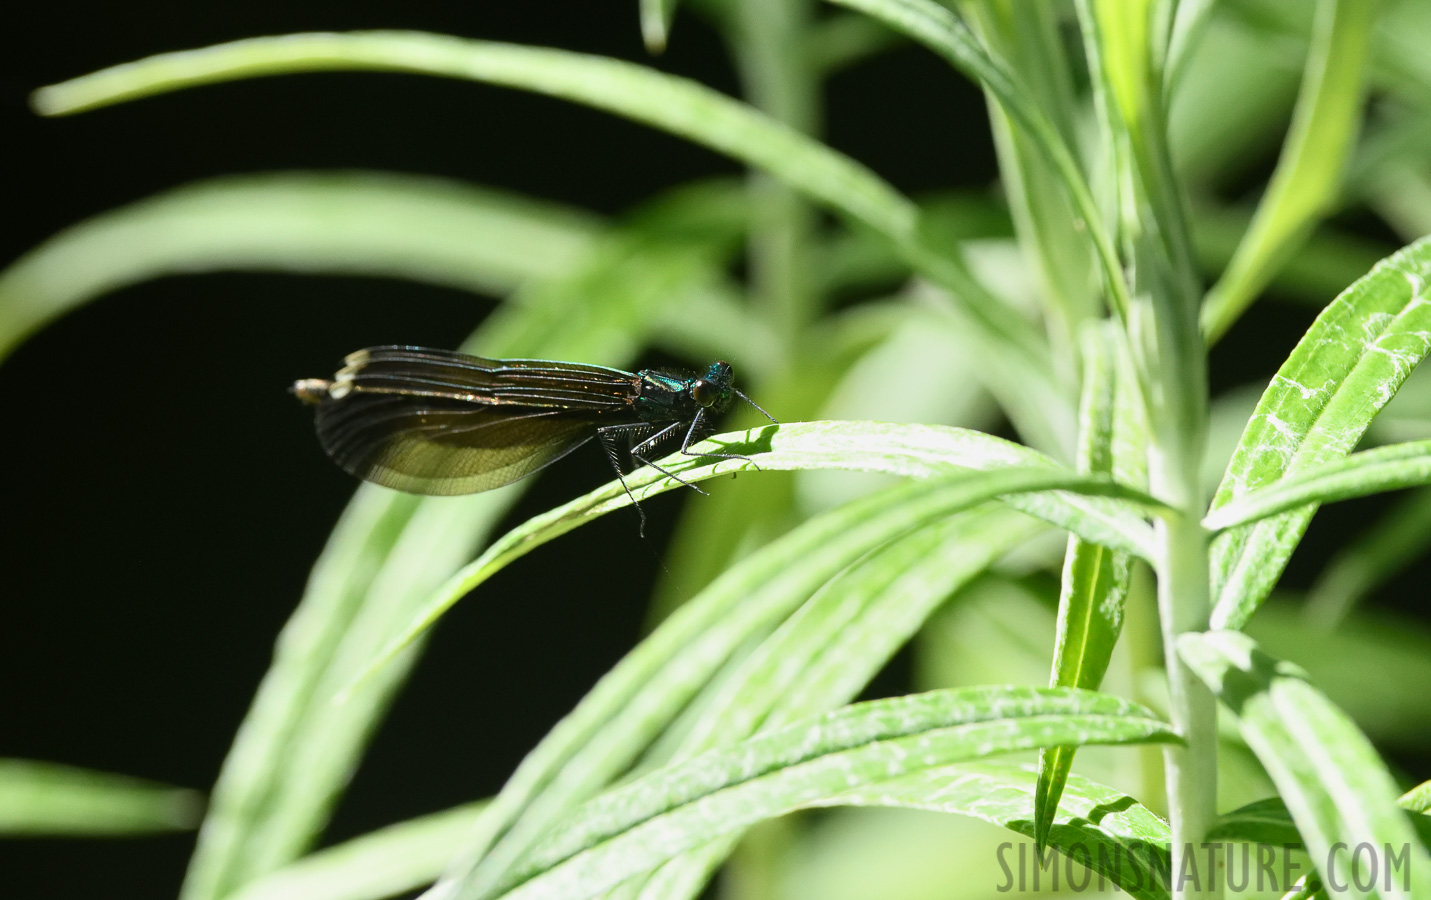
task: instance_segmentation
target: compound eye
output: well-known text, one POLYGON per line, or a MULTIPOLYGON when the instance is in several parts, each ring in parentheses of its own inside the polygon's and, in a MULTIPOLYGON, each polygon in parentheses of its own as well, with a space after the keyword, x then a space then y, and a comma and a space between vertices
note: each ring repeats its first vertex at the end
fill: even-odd
POLYGON ((719 399, 719 390, 712 384, 704 379, 697 379, 693 384, 690 390, 691 397, 701 408, 708 408, 714 405, 719 399))

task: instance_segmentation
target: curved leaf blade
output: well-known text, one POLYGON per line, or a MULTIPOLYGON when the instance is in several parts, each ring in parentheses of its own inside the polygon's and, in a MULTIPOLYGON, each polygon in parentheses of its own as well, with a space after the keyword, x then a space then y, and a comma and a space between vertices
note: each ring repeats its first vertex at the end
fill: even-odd
MULTIPOLYGON (((1151 530, 1129 506, 1107 498, 1116 496, 1157 510, 1158 501, 1102 478, 1074 475, 1030 449, 984 434, 951 427, 844 422, 815 422, 769 426, 717 436, 692 447, 693 455, 674 454, 658 464, 687 483, 756 468, 773 471, 816 469, 871 471, 916 478, 954 475, 973 469, 970 484, 982 500, 1008 494, 1010 505, 1085 536, 1147 558, 1151 555, 1151 530), (745 460, 700 458, 699 453, 732 453, 745 454, 745 460)), ((372 672, 419 636, 456 602, 511 561, 595 517, 682 485, 648 466, 625 478, 625 487, 614 481, 572 502, 534 518, 508 533, 444 586, 374 662, 372 672)))
POLYGON ((607 674, 522 762, 474 834, 454 877, 462 877, 483 863, 482 880, 501 875, 555 819, 623 773, 740 648, 767 633, 854 560, 904 534, 914 533, 979 501, 956 479, 931 483, 907 482, 817 516, 736 564, 676 611, 607 674), (484 860, 499 837, 503 846, 484 860))
POLYGON ((1100 211, 1073 152, 1027 88, 1019 82, 1005 62, 991 55, 952 12, 931 0, 830 0, 833 4, 862 12, 929 48, 995 96, 1007 114, 1028 137, 1058 175, 1094 244, 1113 308, 1123 314, 1129 309, 1129 293, 1118 257, 1100 211))
MULTIPOLYGON (((1130 555, 1069 535, 1061 581, 1050 687, 1099 688, 1121 631, 1130 573, 1130 555)), ((1126 372, 1120 372, 1117 340, 1112 335, 1090 327, 1083 342, 1084 375, 1079 420, 1078 470, 1084 472, 1115 476, 1124 481, 1137 477, 1136 456, 1138 423, 1128 414, 1133 404, 1125 402, 1120 416, 1119 393, 1130 394, 1126 372)), ((1077 748, 1059 747, 1040 750, 1038 791, 1035 804, 1035 842, 1041 850, 1046 844, 1064 782, 1070 772, 1077 748)))
MULTIPOLYGON (((1375 414, 1385 405, 1431 346, 1431 308, 1426 281, 1431 275, 1431 240, 1423 240, 1387 258, 1340 296, 1317 319, 1268 387, 1241 439, 1214 500, 1210 517, 1234 500, 1293 474, 1343 457, 1353 449, 1375 414)), ((1314 504, 1220 534, 1210 549, 1215 607, 1211 619, 1214 628, 1241 628, 1272 588, 1316 508, 1314 504)))
MULTIPOLYGON (((826 584, 731 673, 705 692, 706 699, 688 711, 689 727, 673 726, 669 731, 682 739, 672 752, 658 744, 646 757, 665 762, 681 759, 849 702, 917 631, 929 615, 955 591, 996 560, 1046 526, 996 504, 955 515, 890 541, 826 584)), ((680 896, 679 885, 702 883, 730 851, 731 837, 668 861, 641 889, 640 896, 654 899, 680 896)))
POLYGON ((1321 466, 1300 471, 1270 485, 1244 495, 1215 510, 1204 519, 1204 526, 1215 532, 1242 526, 1311 504, 1320 504, 1356 498, 1382 492, 1431 484, 1431 441, 1417 441, 1391 445, 1357 453, 1321 466))
POLYGON ((918 214, 913 204, 867 168, 739 102, 695 82, 617 60, 557 50, 415 32, 377 31, 346 33, 314 33, 242 40, 200 49, 159 55, 103 70, 36 91, 32 102, 43 115, 69 114, 183 88, 237 79, 312 71, 357 70, 399 71, 469 79, 545 94, 612 112, 677 134, 762 169, 904 245, 912 238, 918 214))
POLYGON ((678 853, 748 824, 821 802, 855 788, 956 761, 1051 744, 1170 742, 1176 740, 1169 725, 1137 705, 1103 694, 1066 689, 991 687, 943 691, 858 704, 718 749, 650 775, 593 800, 545 838, 526 859, 506 892, 470 896, 586 898, 608 889, 678 853))
POLYGON ((192 829, 199 823, 203 804, 202 794, 189 789, 179 788, 130 777, 35 760, 0 758, 0 836, 15 837, 55 836, 82 837, 149 834, 192 829))
POLYGON ((549 277, 569 269, 591 245, 599 223, 576 211, 443 179, 379 173, 345 172, 229 177, 187 185, 105 213, 64 230, 15 261, 0 274, 0 358, 49 321, 91 299, 124 286, 165 275, 225 270, 350 274, 397 277, 489 294, 505 294, 529 278, 549 277))
POLYGON ((1282 155, 1248 229, 1226 271, 1209 293, 1201 312, 1202 329, 1210 344, 1222 336, 1248 307, 1322 217, 1334 206, 1359 127, 1365 86, 1364 74, 1379 4, 1348 0, 1320 3, 1302 87, 1282 155))
POLYGON ((487 802, 480 801, 397 823, 308 855, 250 883, 228 896, 227 900, 383 900, 433 883, 466 841, 487 802))
POLYGON ((1345 714, 1305 680, 1304 672, 1261 651, 1255 642, 1239 632, 1186 633, 1178 641, 1178 654, 1237 716, 1240 733, 1266 769, 1290 811, 1313 860, 1326 877, 1325 865, 1334 865, 1338 879, 1351 870, 1348 848, 1364 843, 1407 855, 1406 886, 1391 878, 1382 897, 1431 897, 1431 858, 1396 801, 1395 782, 1372 745, 1345 714))
MULTIPOLYGON (((1171 861, 1168 852, 1171 835, 1168 824, 1130 796, 1077 775, 1070 775, 1065 783, 1060 808, 1048 833, 1048 846, 1087 866, 1138 900, 1167 900, 1171 861)), ((815 806, 891 806, 957 814, 976 818, 1032 838, 1035 833, 1033 806, 1035 801, 1037 775, 1030 767, 996 762, 976 762, 929 769, 848 791, 815 806)))

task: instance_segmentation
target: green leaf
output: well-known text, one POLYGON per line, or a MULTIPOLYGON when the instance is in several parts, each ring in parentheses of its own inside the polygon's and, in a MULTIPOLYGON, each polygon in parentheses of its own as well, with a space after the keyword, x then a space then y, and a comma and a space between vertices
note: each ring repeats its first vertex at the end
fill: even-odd
MULTIPOLYGON (((361 670, 412 614, 414 601, 427 595, 464 562, 517 495, 520 487, 460 498, 420 499, 364 484, 345 513, 314 570, 303 599, 279 639, 278 650, 220 774, 184 890, 185 900, 212 900, 291 861, 313 841, 352 774, 370 732, 417 654, 406 650, 394 666, 353 688, 361 670), (348 702, 333 702, 341 690, 348 702)), ((658 310, 708 283, 721 261, 704 227, 690 234, 691 210, 667 198, 629 225, 601 238, 598 249, 561 277, 534 282, 488 317, 471 347, 483 355, 619 360, 639 347, 658 310)))
POLYGON ((903 245, 914 237, 917 211, 913 204, 868 169, 739 102, 696 83, 621 61, 552 49, 470 40, 417 32, 372 32, 299 34, 242 40, 202 49, 160 55, 100 71, 34 92, 34 106, 46 115, 69 114, 178 89, 243 78, 311 71, 354 70, 402 71, 474 80, 546 94, 612 112, 671 132, 763 169, 903 245))
POLYGON ((945 320, 932 324, 951 345, 973 363, 978 380, 997 400, 1025 442, 1060 459, 1070 459, 1075 438, 1074 405, 1068 379, 1060 377, 1054 365, 1052 349, 1035 324, 1004 301, 977 287, 961 292, 941 291, 930 285, 915 286, 917 298, 930 302, 945 320))
MULTIPOLYGON (((670 763, 850 701, 912 636, 947 597, 1005 553, 1044 527, 1023 515, 992 505, 955 515, 890 541, 827 583, 756 650, 717 679, 666 734, 676 740, 658 742, 646 759, 670 763)), ((669 861, 643 888, 642 896, 656 898, 675 897, 678 884, 701 883, 729 851, 730 838, 669 861)))
POLYGON ((1426 781, 1405 793, 1398 801, 1402 807, 1417 813, 1426 813, 1431 810, 1431 781, 1426 781))
POLYGON ((199 823, 204 799, 199 792, 140 779, 35 760, 0 758, 0 837, 99 837, 149 834, 192 829, 199 823))
POLYGON ((1299 99, 1283 151, 1249 229, 1225 273, 1206 298, 1201 315, 1202 328, 1209 342, 1219 339, 1261 292, 1277 269, 1313 227, 1334 205, 1359 127, 1364 87, 1364 72, 1379 4, 1368 0, 1321 0, 1299 99))
POLYGON ((634 760, 737 652, 759 640, 850 563, 898 536, 915 532, 980 501, 960 482, 906 482, 813 518, 734 565, 696 596, 677 609, 595 686, 571 714, 562 720, 519 766, 474 834, 464 862, 453 869, 460 873, 472 870, 500 836, 504 846, 500 858, 484 863, 485 871, 498 874, 558 817, 626 771, 634 760))
MULTIPOLYGON (((1065 784, 1059 811, 1049 831, 1048 845, 1070 858, 1088 866, 1139 900, 1166 900, 1170 864, 1167 849, 1171 836, 1166 823, 1130 796, 1077 775, 1070 775, 1065 784)), ((845 792, 818 806, 850 805, 903 807, 970 816, 1033 838, 1034 832, 1033 810, 1037 776, 1029 767, 991 761, 933 768, 845 792)))
MULTIPOLYGON (((1218 823, 1208 836, 1209 841, 1229 841, 1261 843, 1286 847, 1302 847, 1302 839, 1286 803, 1279 797, 1271 797, 1248 804, 1220 817, 1218 823)), ((1431 816, 1413 815, 1406 818, 1424 841, 1431 833, 1431 816)), ((1399 806, 1412 812, 1418 812, 1413 807, 1414 799, 1409 793, 1397 801, 1399 806)))
MULTIPOLYGON (((1080 323, 1100 315, 1100 299, 1097 293, 1092 250, 1057 172, 1022 131, 1014 128, 991 94, 990 109, 1002 183, 1022 245, 1038 265, 1045 318, 1063 370, 1070 372, 1080 323)), ((967 4, 966 11, 977 23, 985 44, 1004 56, 1012 68, 1026 77, 1028 90, 1065 142, 1072 147, 1078 129, 1074 119, 1080 108, 1075 93, 1073 74, 1062 43, 1056 7, 1049 4, 1028 4, 1007 1, 967 4)))
POLYGON ((1204 520, 1204 526, 1214 533, 1244 526, 1306 505, 1341 501, 1383 492, 1431 484, 1431 441, 1418 441, 1386 446, 1358 453, 1288 475, 1276 482, 1242 495, 1209 513, 1204 520))
POLYGON ((830 0, 833 4, 863 12, 931 49, 996 97, 1004 110, 1058 174, 1059 181, 1094 244, 1113 307, 1121 313, 1130 308, 1128 291, 1112 240, 1103 224, 1104 218, 1091 193, 1076 158, 1056 126, 1049 120, 1030 91, 1020 83, 1007 64, 991 55, 952 12, 930 0, 830 0))
POLYGON ((304 857, 254 881, 227 896, 227 900, 380 900, 420 888, 435 881, 463 846, 487 801, 481 801, 398 823, 321 850, 304 857))
MULTIPOLYGON (((1339 294, 1394 250, 1383 242, 1372 240, 1324 225, 1306 236, 1270 274, 1269 286, 1276 291, 1278 297, 1307 303, 1319 309, 1327 305, 1327 298, 1339 294)), ((1228 265, 1241 242, 1251 219, 1251 211, 1237 208, 1226 208, 1219 210, 1195 210, 1194 235, 1201 266, 1208 273, 1220 272, 1228 265)))
POLYGON ((185 186, 100 215, 57 234, 0 272, 0 358, 30 334, 63 313, 102 294, 143 280, 174 274, 233 269, 400 277, 488 294, 504 294, 529 278, 549 277, 569 269, 590 248, 598 226, 594 220, 569 209, 442 179, 386 174, 353 172, 229 177, 185 186))
POLYGON ((1425 701, 1431 694, 1431 629, 1421 622, 1384 611, 1362 610, 1329 627, 1312 620, 1305 606, 1276 602, 1274 597, 1248 625, 1246 630, 1268 653, 1305 667, 1317 685, 1324 685, 1326 694, 1382 747, 1417 750, 1431 740, 1431 708, 1425 701))
MULTIPOLYGON (((1156 510, 1161 504, 1142 493, 1095 477, 1079 476, 1058 467, 1033 450, 984 434, 951 427, 844 422, 814 422, 774 425, 716 436, 693 446, 690 454, 674 454, 658 462, 661 468, 689 483, 750 470, 787 471, 813 469, 869 471, 919 478, 956 474, 962 470, 988 470, 967 475, 971 489, 981 501, 1005 494, 1033 493, 1028 497, 1008 497, 1009 504, 1094 540, 1148 558, 1151 532, 1129 505, 1106 499, 1114 496, 1156 510), (701 453, 741 453, 748 459, 710 459, 701 453)), ((476 560, 447 582, 373 663, 375 669, 406 646, 465 595, 515 559, 591 519, 682 485, 649 466, 617 482, 612 482, 576 500, 527 521, 494 543, 476 560)))
MULTIPOLYGON (((1389 257, 1340 296, 1318 318, 1273 379, 1247 427, 1212 504, 1212 517, 1232 501, 1294 473, 1340 459, 1353 449, 1377 412, 1386 404, 1431 345, 1431 303, 1426 302, 1426 278, 1431 275, 1431 241, 1421 241, 1389 257)), ((1216 628, 1241 628, 1275 583, 1316 508, 1312 505, 1243 527, 1227 530, 1214 541, 1210 550, 1215 605, 1211 621, 1216 628)))
MULTIPOLYGON (((1130 555, 1069 535, 1064 559, 1050 687, 1099 688, 1121 632, 1130 571, 1130 555)), ((1116 467, 1114 458, 1118 361, 1117 339, 1109 332, 1090 327, 1083 343, 1083 392, 1080 404, 1078 470, 1083 473, 1113 475, 1116 467)), ((1038 791, 1035 804, 1035 839, 1039 849, 1045 848, 1064 783, 1070 771, 1077 748, 1057 747, 1040 750, 1038 791)))
POLYGON ((640 0, 639 6, 642 37, 648 52, 658 54, 664 52, 669 38, 670 27, 674 17, 677 0, 640 0))
POLYGON ((1168 725, 1142 708, 1109 695, 1063 689, 992 687, 937 692, 858 704, 743 741, 653 773, 591 801, 538 844, 511 880, 498 891, 467 896, 580 898, 598 894, 680 852, 741 827, 806 806, 822 805, 850 790, 960 760, 1050 744, 1167 742, 1175 740, 1168 725))
POLYGON ((1284 801, 1279 796, 1252 802, 1220 816, 1216 824, 1206 837, 1209 842, 1247 842, 1286 847, 1301 845, 1302 839, 1284 801))
POLYGON ((806 32, 805 49, 808 66, 827 77, 899 45, 902 41, 901 36, 864 16, 851 14, 836 14, 821 18, 806 32))
POLYGON ((1368 740, 1341 710, 1305 680, 1304 672, 1261 651, 1253 640, 1238 632, 1184 633, 1176 646, 1182 658, 1237 716, 1241 733, 1275 783, 1292 816, 1314 862, 1325 877, 1330 864, 1339 880, 1351 870, 1348 849, 1365 842, 1376 848, 1407 855, 1406 879, 1412 889, 1403 892, 1398 877, 1381 896, 1409 898, 1431 896, 1431 858, 1397 803, 1394 780, 1368 740))

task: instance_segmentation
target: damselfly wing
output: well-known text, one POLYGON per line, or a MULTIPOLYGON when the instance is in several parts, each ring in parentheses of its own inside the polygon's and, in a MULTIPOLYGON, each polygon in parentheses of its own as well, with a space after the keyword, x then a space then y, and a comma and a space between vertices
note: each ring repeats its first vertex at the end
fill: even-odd
POLYGON ((762 410, 733 386, 733 370, 727 362, 715 362, 700 376, 654 370, 632 372, 586 364, 541 360, 483 358, 450 351, 404 346, 382 346, 352 353, 334 378, 297 381, 292 392, 317 408, 317 431, 323 448, 340 466, 357 477, 406 492, 435 495, 471 494, 506 485, 555 461, 595 437, 604 447, 620 478, 622 462, 649 466, 657 446, 681 438, 680 450, 688 455, 745 459, 737 454, 691 454, 690 445, 714 431, 714 419, 737 397, 762 410))

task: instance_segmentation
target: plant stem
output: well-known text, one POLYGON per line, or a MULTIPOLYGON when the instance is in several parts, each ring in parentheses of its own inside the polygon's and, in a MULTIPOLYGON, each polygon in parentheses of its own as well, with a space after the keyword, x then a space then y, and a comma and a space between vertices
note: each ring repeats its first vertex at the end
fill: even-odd
POLYGON ((1216 816, 1217 759, 1216 699, 1176 654, 1176 637, 1185 632, 1207 630, 1211 605, 1206 531, 1200 526, 1200 495, 1196 473, 1199 452, 1187 452, 1189 444, 1182 441, 1168 454, 1166 445, 1156 446, 1150 454, 1150 484, 1155 494, 1180 511, 1159 521, 1156 532, 1162 548, 1158 582, 1158 601, 1168 682, 1171 720, 1186 742, 1185 746, 1170 746, 1164 750, 1165 779, 1173 844, 1171 896, 1176 900, 1222 897, 1215 870, 1197 853, 1216 816))

